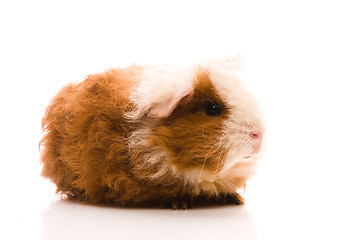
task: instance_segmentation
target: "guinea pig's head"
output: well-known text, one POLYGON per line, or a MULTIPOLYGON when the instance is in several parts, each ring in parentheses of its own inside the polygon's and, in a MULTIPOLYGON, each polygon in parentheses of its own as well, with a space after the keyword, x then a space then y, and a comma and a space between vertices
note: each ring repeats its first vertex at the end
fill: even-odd
MULTIPOLYGON (((173 81, 165 80, 160 82, 151 91, 154 96, 144 100, 145 94, 142 98, 148 105, 146 115, 156 121, 148 140, 151 145, 162 149, 167 157, 167 162, 174 171, 185 176, 192 181, 213 181, 218 178, 223 178, 232 173, 247 178, 252 172, 254 163, 260 153, 264 131, 262 119, 257 103, 244 87, 241 82, 238 68, 226 61, 210 61, 189 70, 171 73, 167 71, 157 71, 158 79, 167 78, 173 78, 173 81)), ((149 92, 151 84, 147 85, 149 92)))

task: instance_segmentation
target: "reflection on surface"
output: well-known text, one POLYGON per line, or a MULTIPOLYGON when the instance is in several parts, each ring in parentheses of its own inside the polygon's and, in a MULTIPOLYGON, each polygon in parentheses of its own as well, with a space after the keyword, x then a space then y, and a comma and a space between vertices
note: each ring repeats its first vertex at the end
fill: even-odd
POLYGON ((54 202, 43 212, 41 217, 42 221, 41 234, 43 239, 193 239, 197 238, 206 239, 256 239, 256 229, 251 219, 244 206, 222 206, 201 208, 185 210, 157 209, 128 209, 85 205, 68 201, 58 200, 54 202))

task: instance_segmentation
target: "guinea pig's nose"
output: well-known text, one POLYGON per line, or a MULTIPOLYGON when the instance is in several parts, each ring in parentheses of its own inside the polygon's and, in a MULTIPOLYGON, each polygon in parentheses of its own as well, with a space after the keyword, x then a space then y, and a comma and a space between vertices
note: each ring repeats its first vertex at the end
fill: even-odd
POLYGON ((261 131, 257 130, 254 130, 250 132, 250 136, 252 140, 253 144, 253 149, 252 154, 256 154, 260 151, 262 143, 263 133, 261 131))
POLYGON ((250 132, 250 137, 254 140, 260 140, 262 139, 262 135, 263 135, 261 131, 257 130, 250 132))

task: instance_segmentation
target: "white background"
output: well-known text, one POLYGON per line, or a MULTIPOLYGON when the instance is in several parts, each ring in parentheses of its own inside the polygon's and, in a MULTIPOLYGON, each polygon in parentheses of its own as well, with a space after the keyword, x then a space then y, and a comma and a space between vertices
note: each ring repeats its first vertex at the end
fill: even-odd
POLYGON ((0 186, 1 239, 304 239, 361 239, 361 153, 361 109, 361 9, 359 1, 306 0, 300 1, 136 1, 0 1, 0 8, 0 145, 1 149, 0 186), (41 135, 40 120, 50 99, 66 83, 81 80, 88 74, 131 63, 163 63, 192 62, 209 56, 234 55, 238 52, 243 57, 243 80, 256 96, 265 113, 269 136, 267 151, 259 165, 258 172, 250 182, 244 194, 246 205, 194 209, 183 211, 148 209, 118 209, 89 206, 61 201, 54 194, 55 186, 39 177, 40 170, 38 142, 41 135))

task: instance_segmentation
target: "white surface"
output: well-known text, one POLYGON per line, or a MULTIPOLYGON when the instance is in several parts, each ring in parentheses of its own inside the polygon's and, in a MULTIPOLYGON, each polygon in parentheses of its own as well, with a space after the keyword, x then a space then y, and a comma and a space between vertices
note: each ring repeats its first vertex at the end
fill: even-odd
POLYGON ((0 207, 1 223, 0 239, 361 239, 360 147, 361 126, 361 83, 361 10, 359 1, 278 1, 181 1, 175 4, 171 1, 104 1, 97 3, 90 1, 1 1, 0 6, 0 99, 1 119, 0 130, 1 162, 0 175, 1 203, 0 207), (230 206, 196 209, 181 211, 150 209, 119 209, 89 206, 57 200, 54 195, 55 187, 38 176, 40 171, 38 148, 41 116, 50 98, 66 83, 83 79, 88 74, 132 62, 159 63, 191 61, 203 57, 238 51, 244 59, 244 79, 259 100, 267 118, 269 137, 267 153, 259 164, 258 173, 249 183, 245 194, 246 206, 230 206))

